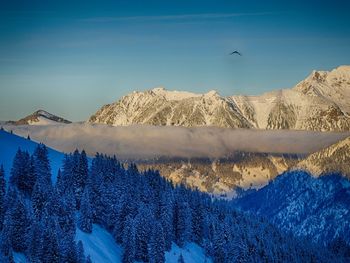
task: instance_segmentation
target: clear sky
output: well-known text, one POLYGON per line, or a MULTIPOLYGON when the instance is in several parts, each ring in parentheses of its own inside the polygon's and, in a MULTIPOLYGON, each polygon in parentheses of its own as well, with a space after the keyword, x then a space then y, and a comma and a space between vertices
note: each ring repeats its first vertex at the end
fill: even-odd
POLYGON ((259 94, 270 90, 291 87, 304 78, 314 69, 328 70, 341 65, 350 64, 350 1, 262 1, 182 0, 172 1, 69 1, 63 0, 27 1, 0 1, 0 120, 17 119, 41 108, 74 121, 85 120, 102 105, 112 102, 134 90, 144 90, 159 86, 171 89, 204 92, 215 88, 222 95, 245 94, 259 94), (239 50, 243 57, 227 55, 234 50, 239 50))

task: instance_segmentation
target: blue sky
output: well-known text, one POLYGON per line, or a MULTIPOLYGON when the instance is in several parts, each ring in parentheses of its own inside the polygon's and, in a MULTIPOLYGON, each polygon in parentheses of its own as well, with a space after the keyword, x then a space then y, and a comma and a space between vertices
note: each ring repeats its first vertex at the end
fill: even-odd
POLYGON ((163 85, 169 89, 186 90, 196 92, 205 92, 215 88, 221 95, 246 94, 258 94, 275 89, 291 87, 304 78, 314 69, 328 70, 343 64, 350 64, 350 30, 349 1, 259 1, 180 1, 5 1, 1 0, 0 16, 0 120, 17 119, 40 108, 75 121, 86 119, 102 105, 112 102, 134 90, 144 90, 163 85), (233 50, 242 51, 243 57, 227 55, 233 50))

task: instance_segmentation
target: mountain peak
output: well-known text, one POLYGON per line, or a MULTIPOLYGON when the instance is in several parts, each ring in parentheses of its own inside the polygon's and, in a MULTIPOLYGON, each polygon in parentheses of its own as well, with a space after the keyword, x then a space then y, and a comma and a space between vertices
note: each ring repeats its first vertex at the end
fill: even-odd
POLYGON ((172 90, 168 90, 162 86, 151 89, 150 92, 151 92, 156 95, 161 96, 163 96, 166 100, 171 101, 177 101, 189 98, 202 96, 200 95, 202 94, 191 93, 193 92, 182 91, 172 90))
POLYGON ((349 71, 350 73, 350 65, 342 65, 338 67, 334 70, 337 70, 340 71, 338 70, 343 71, 349 71))
POLYGON ((160 87, 156 87, 151 90, 151 91, 155 93, 167 91, 163 86, 158 86, 160 87))
POLYGON ((212 90, 208 91, 208 92, 204 94, 204 96, 209 97, 219 96, 218 92, 215 90, 212 90))
POLYGON ((65 119, 52 114, 42 109, 39 109, 33 113, 17 121, 12 121, 10 122, 16 125, 48 125, 62 123, 67 124, 71 123, 71 122, 65 119))

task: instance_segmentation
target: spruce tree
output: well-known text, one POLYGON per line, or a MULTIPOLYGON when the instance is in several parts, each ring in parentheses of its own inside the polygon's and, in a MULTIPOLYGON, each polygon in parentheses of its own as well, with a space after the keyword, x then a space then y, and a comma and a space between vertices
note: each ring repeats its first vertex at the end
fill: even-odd
POLYGON ((150 233, 152 225, 151 223, 154 219, 151 213, 149 208, 144 204, 142 202, 135 220, 135 259, 137 260, 146 262, 149 261, 148 248, 148 244, 150 236, 150 233))
POLYGON ((133 263, 135 260, 135 234, 134 221, 132 217, 128 216, 126 220, 124 230, 122 234, 122 243, 124 248, 124 252, 122 258, 122 262, 125 263, 133 263))
POLYGON ((40 221, 34 220, 32 226, 31 225, 31 230, 28 237, 28 245, 27 254, 29 258, 30 262, 40 262, 40 261, 42 257, 43 246, 42 233, 44 229, 40 221))
POLYGON ((80 212, 78 221, 78 225, 81 230, 87 233, 91 233, 92 231, 92 214, 89 195, 89 190, 86 188, 83 195, 81 202, 80 212))
POLYGON ((172 241, 174 240, 173 221, 173 198, 169 191, 163 195, 161 202, 160 209, 160 220, 162 225, 164 236, 165 246, 165 250, 168 251, 171 249, 172 241))
POLYGON ((35 150, 34 152, 35 172, 38 180, 43 182, 48 190, 50 190, 52 186, 51 175, 51 170, 50 163, 48 157, 48 152, 47 147, 43 144, 39 144, 35 150))
POLYGON ((77 244, 77 262, 80 263, 85 263, 86 261, 84 250, 83 244, 81 240, 79 240, 77 244))
POLYGON ((13 229, 11 216, 9 212, 7 212, 4 219, 4 224, 0 237, 0 246, 1 254, 2 254, 6 257, 9 255, 10 251, 12 248, 12 231, 13 229))
POLYGON ((161 263, 165 262, 164 249, 165 251, 165 243, 163 229, 161 223, 160 223, 156 221, 153 227, 152 232, 149 243, 149 258, 151 263, 161 263))
POLYGON ((181 253, 178 259, 178 263, 185 263, 184 258, 182 254, 183 253, 181 253))
POLYGON ((62 254, 61 256, 61 251, 59 246, 58 233, 58 224, 56 218, 49 215, 48 211, 46 209, 43 213, 43 220, 45 227, 44 226, 43 236, 43 240, 42 259, 41 257, 42 262, 53 263, 57 263, 61 262, 62 254))
POLYGON ((48 203, 50 198, 49 197, 50 195, 46 187, 46 186, 42 180, 37 180, 33 190, 32 197, 32 203, 34 214, 37 218, 37 219, 41 219, 44 208, 47 207, 48 203))
POLYGON ((186 242, 190 241, 191 234, 192 230, 191 219, 191 213, 190 208, 187 202, 180 200, 183 198, 179 198, 176 203, 174 209, 174 231, 177 245, 178 244, 181 248, 186 242))
POLYGON ((92 263, 92 261, 90 255, 88 255, 86 259, 86 263, 92 263))
POLYGON ((15 206, 9 211, 11 220, 10 219, 11 229, 11 240, 12 248, 17 252, 24 252, 26 249, 26 242, 27 240, 29 220, 25 205, 22 197, 18 192, 15 206))

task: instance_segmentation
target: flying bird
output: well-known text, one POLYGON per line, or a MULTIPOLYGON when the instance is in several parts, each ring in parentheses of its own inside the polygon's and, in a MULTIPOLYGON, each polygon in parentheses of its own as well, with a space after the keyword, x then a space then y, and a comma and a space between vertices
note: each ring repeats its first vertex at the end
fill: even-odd
POLYGON ((233 51, 233 52, 229 54, 231 55, 236 54, 242 56, 242 54, 241 53, 237 51, 233 51))

